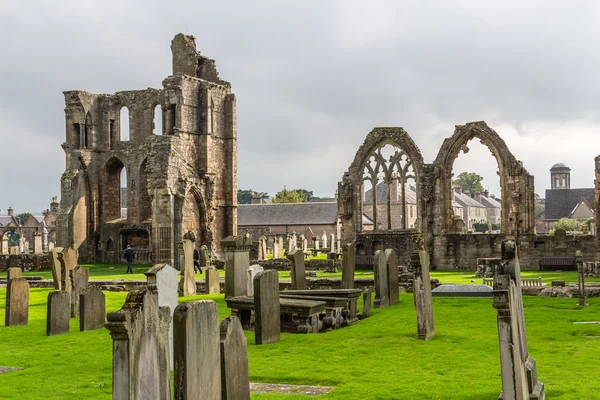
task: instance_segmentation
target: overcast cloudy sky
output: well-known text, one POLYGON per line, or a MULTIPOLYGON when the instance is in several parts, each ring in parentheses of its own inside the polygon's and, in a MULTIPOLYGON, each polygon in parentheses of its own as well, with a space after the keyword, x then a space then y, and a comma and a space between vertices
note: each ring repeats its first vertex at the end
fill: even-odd
MULTIPOLYGON (((51 196, 60 194, 60 176, 64 169, 64 90, 79 89, 102 93, 161 86, 162 79, 171 73, 170 40, 179 32, 196 35, 199 51, 216 60, 221 78, 230 81, 237 96, 239 187, 273 194, 283 188, 306 188, 321 196, 331 196, 367 133, 375 126, 403 126, 421 149, 427 163, 433 161, 444 138, 452 135, 454 125, 483 119, 503 137, 510 149, 536 179, 536 192, 543 196, 550 183, 549 170, 554 163, 563 162, 570 166, 572 187, 593 187, 594 157, 600 153, 600 2, 594 1, 324 1, 204 1, 104 0, 22 1, 4 2, 0 8, 0 144, 3 165, 0 175, 0 212, 4 216, 7 207, 38 213, 47 207, 51 196)), ((499 193, 497 167, 489 151, 477 142, 468 154, 457 158, 455 175, 464 170, 480 172, 491 192, 499 193)))

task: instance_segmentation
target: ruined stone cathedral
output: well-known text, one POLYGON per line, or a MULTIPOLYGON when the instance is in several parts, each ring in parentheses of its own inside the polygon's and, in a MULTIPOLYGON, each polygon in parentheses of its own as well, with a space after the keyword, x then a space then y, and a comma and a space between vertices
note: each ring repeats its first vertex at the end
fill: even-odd
POLYGON ((127 245, 131 245, 138 261, 155 263, 164 262, 178 265, 181 254, 180 244, 184 233, 196 232, 196 246, 206 245, 214 252, 219 252, 219 239, 237 233, 237 157, 236 100, 229 83, 219 78, 214 61, 196 51, 195 37, 178 34, 171 42, 173 74, 164 79, 162 89, 123 91, 112 94, 95 94, 84 91, 65 91, 66 140, 62 145, 66 155, 66 168, 61 179, 61 209, 57 229, 59 246, 79 248, 80 262, 119 261, 127 245))

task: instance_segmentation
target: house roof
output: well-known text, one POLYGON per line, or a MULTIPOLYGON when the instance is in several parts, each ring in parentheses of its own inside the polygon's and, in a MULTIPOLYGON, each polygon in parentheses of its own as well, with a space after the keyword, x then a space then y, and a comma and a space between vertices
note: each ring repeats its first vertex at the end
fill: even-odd
POLYGON ((452 207, 463 207, 463 206, 454 200, 452 200, 452 207))
POLYGON ((292 225, 333 225, 337 223, 338 215, 337 203, 333 202, 308 202, 306 203, 277 203, 248 205, 248 204, 238 206, 238 226, 255 226, 292 225))
POLYGON ((15 221, 14 217, 8 216, 0 216, 0 227, 5 227, 12 223, 15 226, 17 226, 16 219, 15 221))
POLYGON ((585 211, 586 207, 591 213, 590 217, 591 215, 592 217, 595 213, 595 212, 592 205, 583 197, 581 199, 574 208, 568 216, 570 218, 576 218, 578 217, 574 217, 579 208, 584 207, 584 212, 587 212, 585 211))
POLYGON ((482 195, 481 195, 480 199, 480 203, 482 204, 487 208, 501 208, 501 204, 495 199, 490 197, 486 197, 482 195))
POLYGON ((486 208, 486 207, 474 199, 470 197, 470 196, 463 193, 458 193, 454 192, 454 200, 460 205, 464 207, 473 207, 486 208))
POLYGON ((545 197, 545 211, 544 220, 558 220, 569 216, 582 198, 586 199, 590 205, 594 204, 595 197, 594 188, 582 188, 578 189, 547 189, 545 197))
MULTIPOLYGON (((387 190, 385 182, 381 182, 376 185, 377 204, 387 204, 387 190)), ((406 203, 409 204, 416 204, 416 192, 408 187, 405 189, 406 203)), ((372 188, 364 192, 364 199, 363 204, 372 204, 372 188)), ((399 187, 398 192, 398 198, 396 199, 392 198, 391 201, 392 204, 401 202, 401 190, 399 187)))
POLYGON ((562 163, 556 163, 551 167, 551 171, 557 169, 570 169, 566 164, 562 163))

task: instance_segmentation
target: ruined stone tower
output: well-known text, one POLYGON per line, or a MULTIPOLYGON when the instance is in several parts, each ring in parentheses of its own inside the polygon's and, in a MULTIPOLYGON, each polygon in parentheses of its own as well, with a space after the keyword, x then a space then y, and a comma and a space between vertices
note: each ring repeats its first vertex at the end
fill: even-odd
POLYGON ((177 34, 171 43, 173 74, 163 80, 163 88, 116 92, 112 94, 94 94, 83 91, 65 91, 66 140, 62 145, 66 155, 66 169, 61 178, 61 209, 58 224, 58 245, 79 248, 80 261, 119 261, 122 257, 122 251, 128 244, 132 246, 139 261, 179 264, 182 235, 190 230, 196 233, 196 246, 207 244, 215 253, 220 251, 220 239, 237 232, 237 157, 236 100, 229 83, 219 78, 214 61, 196 51, 195 37, 177 34))

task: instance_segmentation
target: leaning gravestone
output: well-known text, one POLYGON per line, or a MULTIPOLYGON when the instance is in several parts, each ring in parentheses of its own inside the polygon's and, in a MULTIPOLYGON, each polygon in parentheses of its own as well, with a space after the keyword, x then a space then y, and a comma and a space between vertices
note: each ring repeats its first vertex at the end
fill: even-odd
POLYGON ((390 305, 389 296, 388 273, 387 262, 384 251, 378 250, 375 255, 373 263, 375 290, 375 297, 374 306, 375 308, 386 307, 390 305))
POLYGON ((241 323, 237 317, 230 316, 225 318, 221 323, 220 328, 221 375, 221 382, 222 400, 249 400, 250 396, 247 349, 247 341, 243 331, 241 323))
POLYGON ((502 389, 501 398, 508 400, 543 400, 545 396, 544 384, 537 380, 537 371, 536 360, 529 355, 528 350, 521 288, 520 268, 516 243, 512 240, 503 240, 502 245, 502 263, 494 279, 493 306, 497 311, 497 319, 500 354, 500 361, 502 381, 502 389))
POLYGON ((348 244, 343 246, 343 265, 341 287, 343 289, 354 289, 354 281, 356 258, 356 252, 355 248, 353 244, 348 244))
POLYGON ((267 270, 258 273, 254 278, 254 294, 255 316, 255 342, 257 345, 274 343, 280 341, 280 309, 278 272, 275 270, 267 270))
POLYGON ((105 327, 110 331, 113 342, 113 368, 112 385, 113 399, 142 400, 150 399, 163 400, 171 400, 170 372, 168 354, 168 329, 171 317, 166 309, 158 307, 155 295, 148 290, 136 290, 128 293, 125 303, 118 312, 108 312, 105 327))
POLYGON ((71 312, 70 314, 72 318, 79 317, 79 299, 84 290, 88 287, 89 283, 89 269, 78 266, 70 271, 71 279, 71 312))
MULTIPOLYGON (((411 256, 411 263, 414 271, 413 288, 413 295, 417 320, 417 339, 429 340, 435 336, 434 316, 433 312, 431 282, 429 272, 429 253, 421 248, 420 250, 414 251, 411 256)), ((422 245, 418 243, 419 247, 422 245)))
POLYGON ((104 327, 105 319, 105 295, 100 289, 93 285, 90 285, 80 294, 79 305, 80 331, 98 330, 104 327))
POLYGON ((28 321, 29 293, 29 285, 26 279, 21 277, 11 279, 7 282, 6 295, 5 324, 7 326, 22 326, 27 325, 28 321))
POLYGON ((46 334, 50 336, 67 333, 69 332, 69 328, 71 311, 71 294, 65 291, 53 291, 49 293, 47 303, 47 317, 46 334))
POLYGON ((173 321, 174 335, 174 357, 175 361, 174 376, 175 381, 174 386, 175 398, 185 400, 221 400, 221 371, 219 317, 217 304, 211 300, 199 300, 179 304, 175 310, 173 321))
POLYGON ((245 236, 231 236, 221 240, 221 245, 224 252, 225 264, 225 298, 247 295, 247 272, 249 265, 249 252, 252 242, 245 236))
POLYGON ((205 288, 206 294, 220 294, 220 279, 218 271, 213 265, 205 270, 206 275, 205 276, 205 288))
POLYGON ((290 273, 292 290, 306 290, 307 287, 306 282, 304 255, 302 251, 296 250, 288 253, 287 257, 291 263, 291 269, 290 273))
POLYGON ((253 296, 254 292, 254 290, 253 281, 254 277, 258 272, 263 271, 263 267, 260 267, 262 266, 255 264, 257 265, 251 265, 248 269, 247 293, 248 296, 253 296))
POLYGON ((54 247, 50 252, 50 256, 51 266, 54 283, 54 288, 57 290, 62 290, 62 285, 61 266, 62 264, 59 259, 59 254, 62 253, 63 249, 62 247, 54 247))

